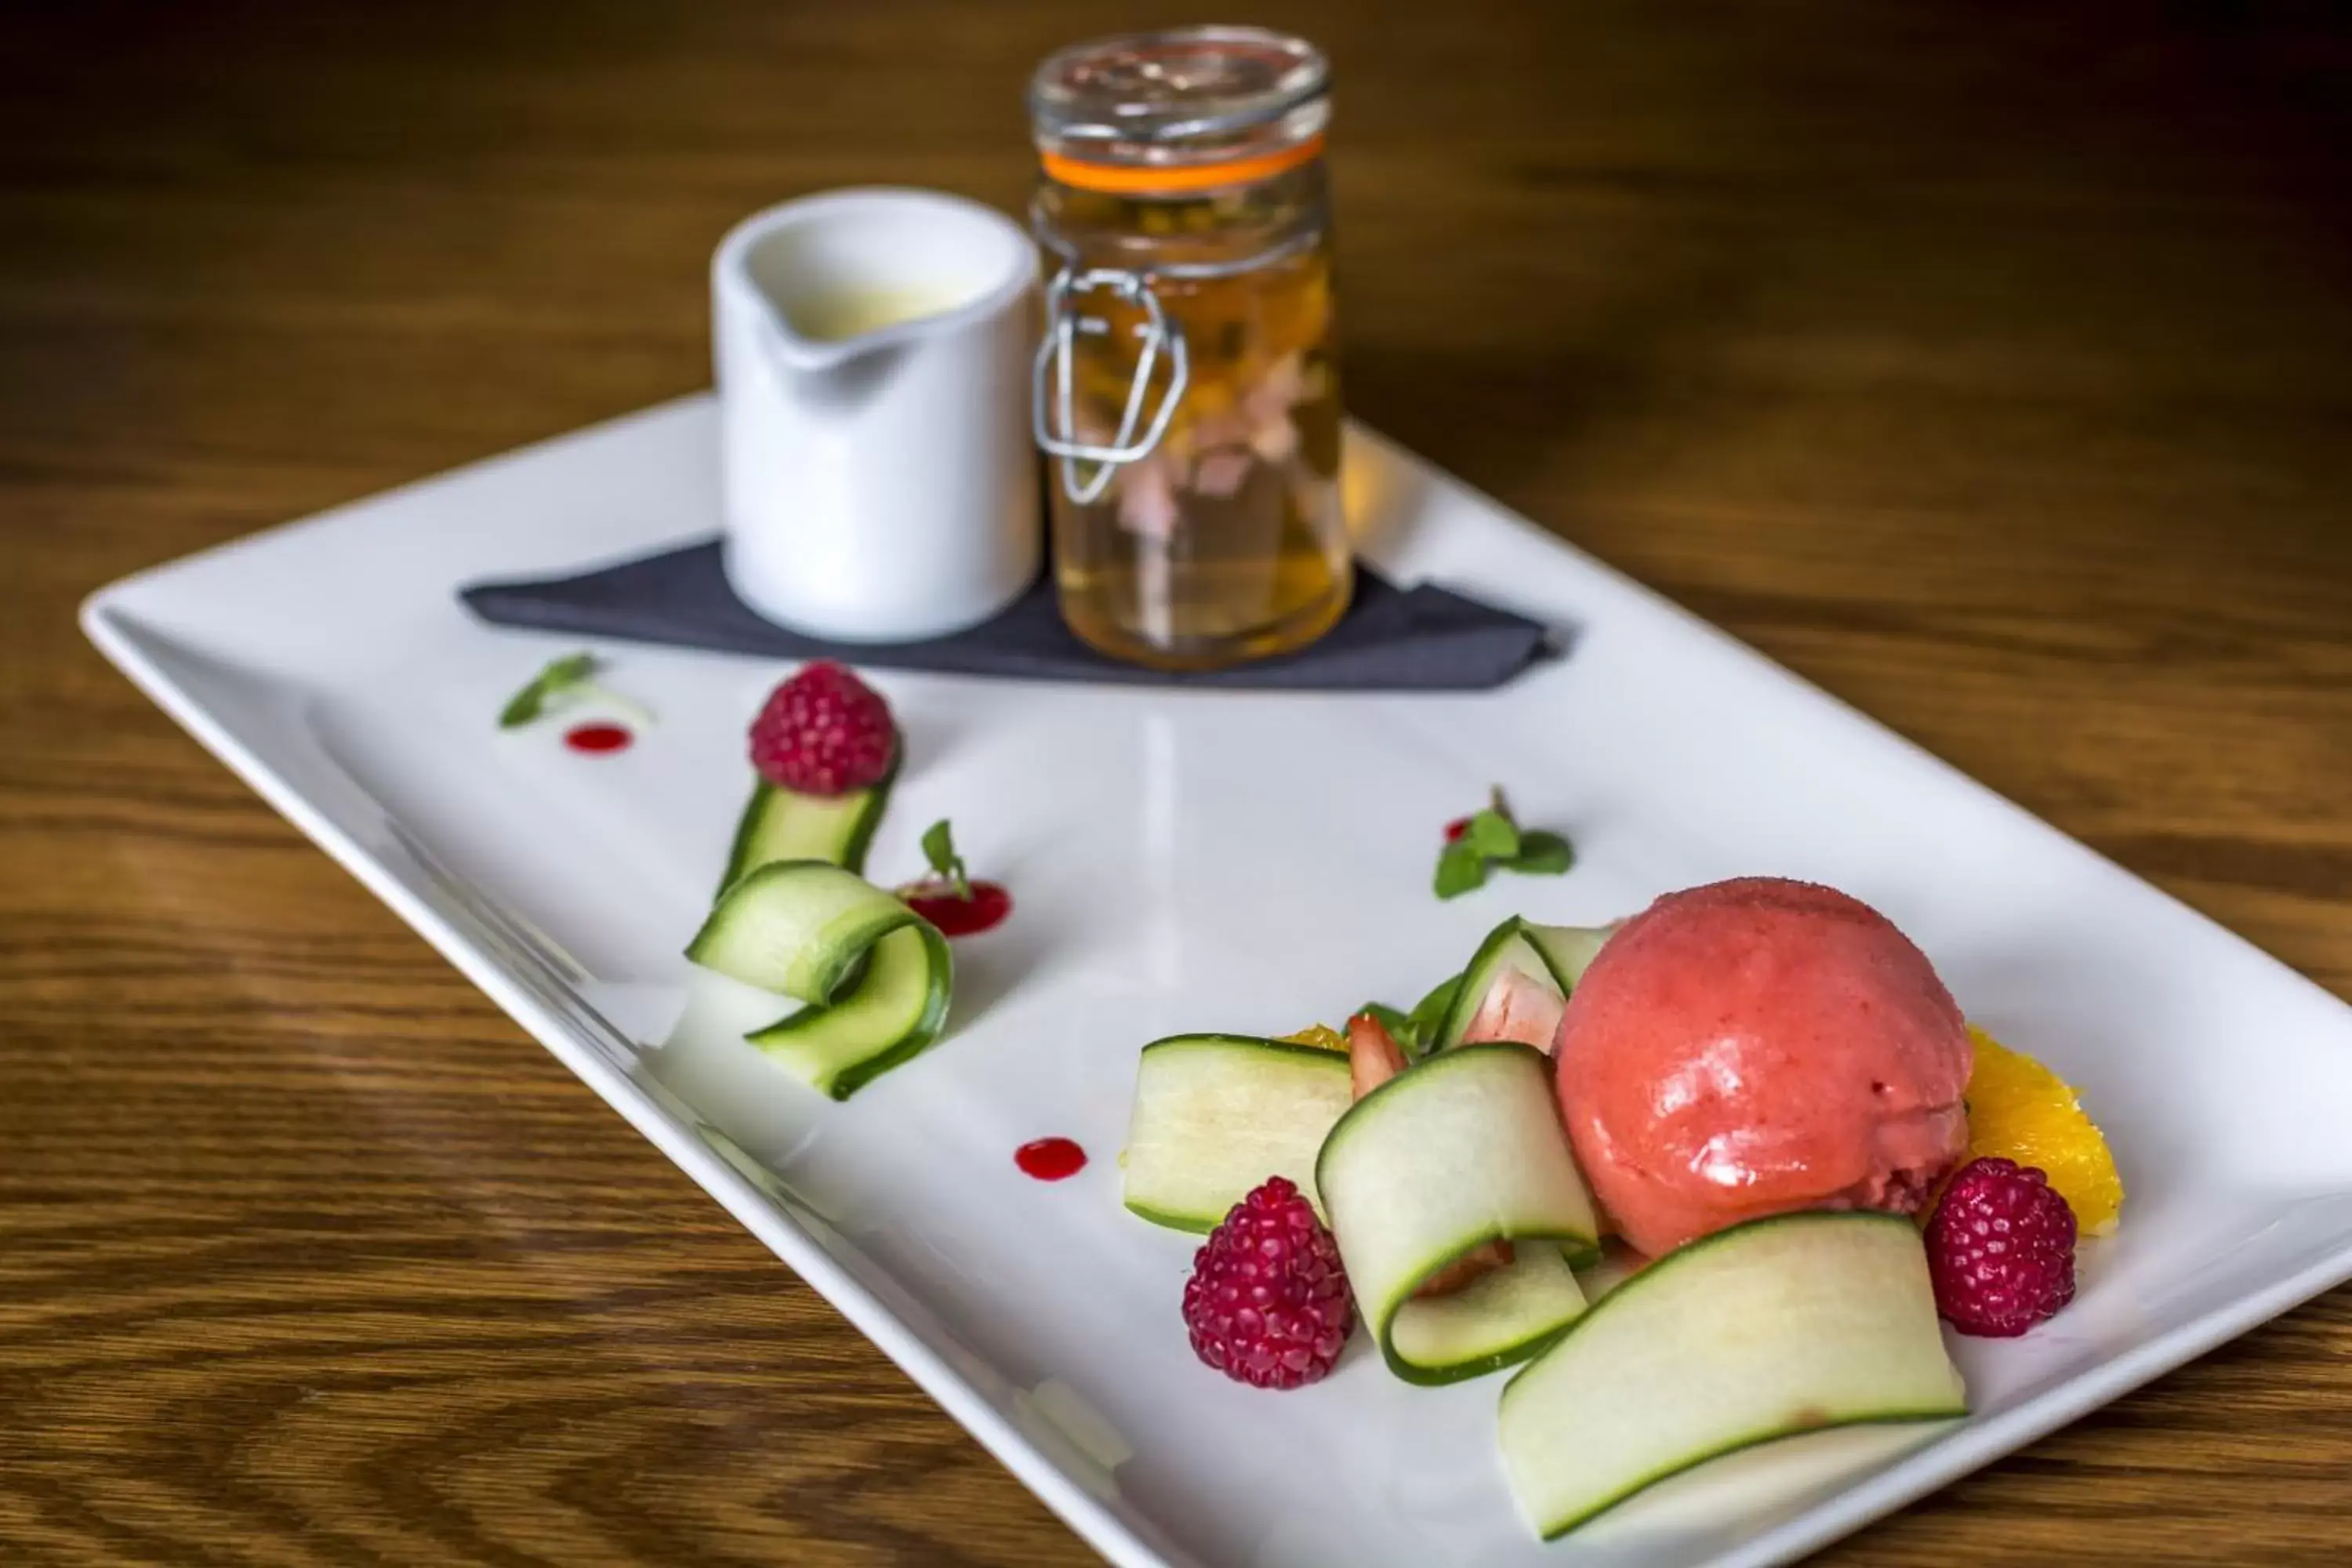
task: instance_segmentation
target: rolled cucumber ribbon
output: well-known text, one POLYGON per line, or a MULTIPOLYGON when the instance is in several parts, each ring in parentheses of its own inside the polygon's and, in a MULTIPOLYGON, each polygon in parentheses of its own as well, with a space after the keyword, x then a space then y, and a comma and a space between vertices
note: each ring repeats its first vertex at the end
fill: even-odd
POLYGON ((1356 1298, 1391 1371, 1411 1383, 1432 1384, 1459 1381, 1525 1360, 1546 1347, 1582 1313, 1586 1303, 1570 1267, 1598 1251, 1595 1208, 1575 1164, 1554 1102, 1550 1058, 1528 1046, 1506 1043, 1455 1047, 1413 1066, 1350 1107, 1328 1135, 1318 1160, 1317 1179, 1356 1298), (1415 1291, 1441 1269, 1496 1239, 1514 1242, 1516 1258, 1444 1297, 1416 1298, 1415 1291))

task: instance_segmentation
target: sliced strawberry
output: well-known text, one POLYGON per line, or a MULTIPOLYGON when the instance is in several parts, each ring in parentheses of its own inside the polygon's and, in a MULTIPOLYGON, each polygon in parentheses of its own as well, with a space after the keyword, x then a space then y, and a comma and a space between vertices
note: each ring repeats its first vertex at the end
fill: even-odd
POLYGON ((1422 1284, 1414 1292, 1415 1299, 1427 1299, 1449 1295, 1465 1288, 1495 1268, 1508 1266, 1517 1260, 1514 1245, 1507 1239, 1484 1243, 1439 1270, 1422 1284))
POLYGON ((1402 1049, 1378 1018, 1368 1013, 1360 1013, 1349 1018, 1347 1026, 1353 1099, 1360 1100, 1406 1069, 1406 1060, 1402 1049))
POLYGON ((1464 1035, 1462 1043, 1521 1042, 1549 1053, 1553 1047, 1565 1006, 1564 999, 1550 986, 1506 963, 1490 984, 1464 1035))

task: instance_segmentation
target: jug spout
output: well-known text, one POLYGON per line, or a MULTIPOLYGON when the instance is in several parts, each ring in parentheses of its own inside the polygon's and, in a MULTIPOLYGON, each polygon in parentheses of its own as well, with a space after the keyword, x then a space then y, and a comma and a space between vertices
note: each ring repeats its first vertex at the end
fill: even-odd
POLYGON ((891 335, 876 330, 845 337, 819 337, 796 327, 790 314, 771 300, 763 300, 760 315, 765 348, 781 372, 796 376, 819 376, 840 369, 849 363, 883 346, 891 335))
POLYGON ((824 374, 875 353, 943 332, 1034 285, 1034 248, 999 216, 952 198, 921 193, 861 189, 798 202, 750 221, 729 237, 714 260, 714 287, 763 322, 763 336, 778 365, 798 374, 824 374))

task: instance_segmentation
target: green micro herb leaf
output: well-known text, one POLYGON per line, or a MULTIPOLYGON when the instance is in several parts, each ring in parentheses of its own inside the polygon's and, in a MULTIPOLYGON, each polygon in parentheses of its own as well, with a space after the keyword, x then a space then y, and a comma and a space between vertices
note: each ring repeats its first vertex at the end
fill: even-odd
POLYGON ((645 706, 598 684, 593 678, 602 666, 593 654, 583 652, 555 659, 541 669, 501 710, 498 722, 500 729, 513 729, 527 725, 558 708, 593 698, 644 724, 652 724, 654 716, 645 706))
POLYGON ((1433 881, 1437 897, 1448 900, 1483 886, 1495 868, 1537 876, 1564 873, 1573 862, 1573 847, 1563 836, 1547 831, 1521 829, 1499 785, 1490 791, 1490 804, 1462 821, 1460 832, 1443 847, 1433 881))
POLYGON ((1518 854, 1503 863, 1506 868, 1520 874, 1558 875, 1566 872, 1574 861, 1573 847, 1563 836, 1537 829, 1521 835, 1518 854))
POLYGON ((1360 1014, 1368 1014, 1377 1019, 1410 1057, 1417 1058, 1427 1054, 1459 989, 1462 977, 1458 974, 1443 981, 1422 998, 1408 1014, 1384 1003, 1368 1002, 1355 1011, 1360 1014))
POLYGON ((555 659, 541 669, 504 707, 498 720, 500 729, 519 728, 541 717, 555 700, 589 681, 596 670, 596 661, 592 654, 580 653, 555 659))
POLYGON ((1520 833, 1515 823, 1504 813, 1491 807, 1479 811, 1472 816, 1463 835, 1454 842, 1469 848, 1484 859, 1507 860, 1520 853, 1520 833))
POLYGON ((1436 896, 1442 900, 1448 900, 1484 886, 1487 876, 1486 860, 1469 841, 1465 833, 1464 837, 1447 845, 1442 852, 1434 872, 1433 886, 1436 896))
POLYGON ((966 864, 954 848, 950 821, 942 818, 926 830, 919 841, 927 860, 937 879, 950 884, 957 897, 965 900, 973 897, 966 864))
POLYGON ((1456 974, 1442 982, 1418 1002, 1407 1016, 1407 1033, 1399 1038, 1409 1052, 1416 1057, 1427 1054, 1456 997, 1462 983, 1462 975, 1456 974))

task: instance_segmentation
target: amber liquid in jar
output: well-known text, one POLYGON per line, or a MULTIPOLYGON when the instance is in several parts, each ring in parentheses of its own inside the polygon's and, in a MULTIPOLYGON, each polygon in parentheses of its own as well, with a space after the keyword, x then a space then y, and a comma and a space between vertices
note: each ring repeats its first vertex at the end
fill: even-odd
MULTIPOLYGON (((1076 262, 1141 272, 1187 346, 1188 381, 1162 437, 1144 457, 1114 466, 1097 500, 1075 500, 1056 458, 1048 483, 1061 609, 1077 636, 1115 657, 1166 668, 1205 668, 1288 651, 1310 643, 1336 623, 1349 600, 1353 564, 1339 500, 1341 423, 1323 169, 1318 160, 1242 188, 1179 197, 1109 195, 1044 182, 1036 202, 1039 228, 1060 238, 1076 262)), ((1082 341, 1072 355, 1073 426, 1083 440, 1108 445, 1118 430, 1137 370, 1141 308, 1097 296, 1086 307, 1110 329, 1082 341)), ((1147 403, 1158 399, 1167 383, 1161 367, 1146 385, 1147 403)), ((1096 477, 1096 464, 1072 458, 1078 481, 1096 477)))

